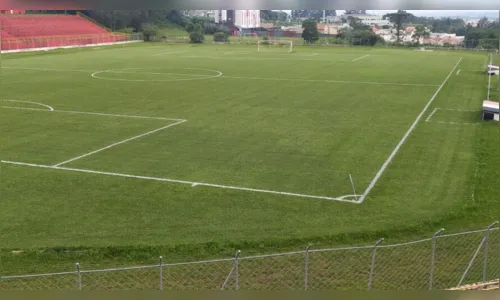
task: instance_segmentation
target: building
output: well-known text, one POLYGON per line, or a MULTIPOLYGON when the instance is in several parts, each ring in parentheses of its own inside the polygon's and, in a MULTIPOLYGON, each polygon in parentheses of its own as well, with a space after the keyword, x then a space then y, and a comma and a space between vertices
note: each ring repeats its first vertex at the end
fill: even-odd
POLYGON ((463 36, 457 36, 456 34, 440 33, 430 33, 430 37, 425 39, 424 39, 423 43, 432 45, 441 46, 449 45, 452 46, 460 46, 464 41, 465 37, 463 36))
POLYGON ((340 16, 326 16, 326 22, 329 23, 339 24, 342 23, 342 17, 340 16))
POLYGON ((390 26, 393 24, 388 20, 384 20, 382 15, 378 15, 360 14, 351 14, 347 15, 344 15, 343 18, 352 17, 360 19, 362 24, 370 26, 378 26, 380 27, 385 25, 390 26))
POLYGON ((479 23, 480 19, 468 19, 464 20, 466 24, 467 25, 471 25, 473 27, 477 27, 478 23, 479 23))
POLYGON ((231 27, 235 27, 239 30, 244 29, 251 29, 260 28, 261 26, 260 10, 219 10, 214 12, 214 18, 216 23, 221 23, 225 22, 231 27))
POLYGON ((214 10, 186 10, 184 13, 189 16, 202 17, 215 18, 216 11, 214 10))
POLYGON ((329 35, 337 35, 341 29, 347 28, 350 26, 347 24, 318 24, 317 27, 317 29, 320 34, 329 35))

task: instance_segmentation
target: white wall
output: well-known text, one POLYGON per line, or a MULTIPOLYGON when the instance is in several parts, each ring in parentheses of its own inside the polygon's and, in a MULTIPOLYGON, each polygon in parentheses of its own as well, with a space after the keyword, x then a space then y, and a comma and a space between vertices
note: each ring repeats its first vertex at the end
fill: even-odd
MULTIPOLYGON (((235 10, 235 21, 234 19, 235 26, 243 28, 257 28, 261 26, 260 10, 235 10)), ((227 21, 227 10, 223 10, 221 11, 215 11, 215 22, 218 23, 222 21, 227 21), (219 18, 219 12, 222 12, 222 18, 219 18)))
POLYGON ((235 13, 235 26, 243 28, 256 28, 261 26, 260 14, 260 10, 236 10, 235 13))

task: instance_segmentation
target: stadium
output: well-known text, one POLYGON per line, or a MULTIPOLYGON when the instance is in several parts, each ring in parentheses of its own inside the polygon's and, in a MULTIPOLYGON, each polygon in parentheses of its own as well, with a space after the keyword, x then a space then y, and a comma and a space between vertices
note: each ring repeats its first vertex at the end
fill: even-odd
POLYGON ((308 36, 292 37, 273 29, 262 36, 261 11, 231 11, 214 13, 225 29, 214 29, 213 40, 198 41, 197 24, 186 25, 185 38, 180 31, 147 30, 145 25, 134 31, 117 28, 126 16, 113 16, 112 27, 102 23, 108 15, 76 11, 54 12, 1 10, 0 181, 1 212, 0 225, 0 290, 399 290, 498 289, 500 273, 499 195, 500 132, 499 119, 500 86, 498 45, 500 38, 472 47, 399 46, 368 38, 366 44, 335 44, 340 38, 325 36, 306 44, 308 36))

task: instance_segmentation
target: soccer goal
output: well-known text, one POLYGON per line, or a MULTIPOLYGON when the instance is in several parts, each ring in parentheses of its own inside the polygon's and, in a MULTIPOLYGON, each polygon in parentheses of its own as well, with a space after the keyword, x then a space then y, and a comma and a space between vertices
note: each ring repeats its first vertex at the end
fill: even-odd
POLYGON ((258 47, 257 51, 260 52, 280 52, 285 51, 283 52, 291 53, 293 48, 293 43, 292 41, 280 40, 260 40, 257 45, 258 47))

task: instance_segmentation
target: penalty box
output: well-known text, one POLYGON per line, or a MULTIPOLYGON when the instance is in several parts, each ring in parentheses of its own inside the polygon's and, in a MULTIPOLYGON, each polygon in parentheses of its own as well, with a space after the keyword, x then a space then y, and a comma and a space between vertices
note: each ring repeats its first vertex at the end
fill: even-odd
MULTIPOLYGON (((11 159, 22 160, 28 160, 34 163, 45 164, 49 161, 58 166, 83 158, 154 133, 181 124, 187 120, 181 119, 114 114, 74 111, 55 110, 49 106, 34 102, 28 102, 38 107, 6 106, 1 106, 2 109, 17 110, 19 114, 11 113, 8 118, 3 118, 7 126, 14 120, 22 120, 23 126, 16 126, 8 131, 13 137, 7 139, 2 148, 5 157, 6 153, 11 159), (15 148, 15 151, 10 151, 10 148, 15 148)), ((0 104, 4 104, 6 100, 1 100, 0 104)))
MULTIPOLYGON (((152 117, 101 113, 74 111, 54 110, 53 108, 47 109, 48 105, 32 102, 30 102, 44 108, 13 107, 9 106, 0 106, 3 109, 23 110, 48 114, 55 114, 72 116, 79 115, 135 119, 152 120, 160 120, 164 125, 166 121, 168 124, 161 127, 141 133, 126 139, 118 141, 85 153, 59 161, 54 164, 48 164, 44 163, 48 158, 43 155, 37 162, 38 153, 29 158, 29 162, 24 161, 26 158, 15 156, 15 160, 2 160, 0 163, 10 165, 75 172, 129 178, 176 183, 181 184, 187 184, 193 187, 207 187, 231 190, 236 190, 248 192, 272 194, 290 197, 295 197, 311 199, 336 201, 360 204, 359 200, 360 196, 355 194, 336 196, 337 197, 306 194, 292 192, 272 190, 248 187, 234 186, 221 184, 180 180, 171 178, 147 176, 95 170, 78 168, 67 167, 66 164, 73 162, 109 149, 132 141, 186 122, 188 120, 182 119, 152 117)), ((61 150, 58 152, 65 155, 62 157, 67 157, 67 151, 61 150)), ((71 135, 67 135, 71 137, 68 142, 75 138, 71 135)), ((78 144, 76 148, 80 147, 78 144)))

